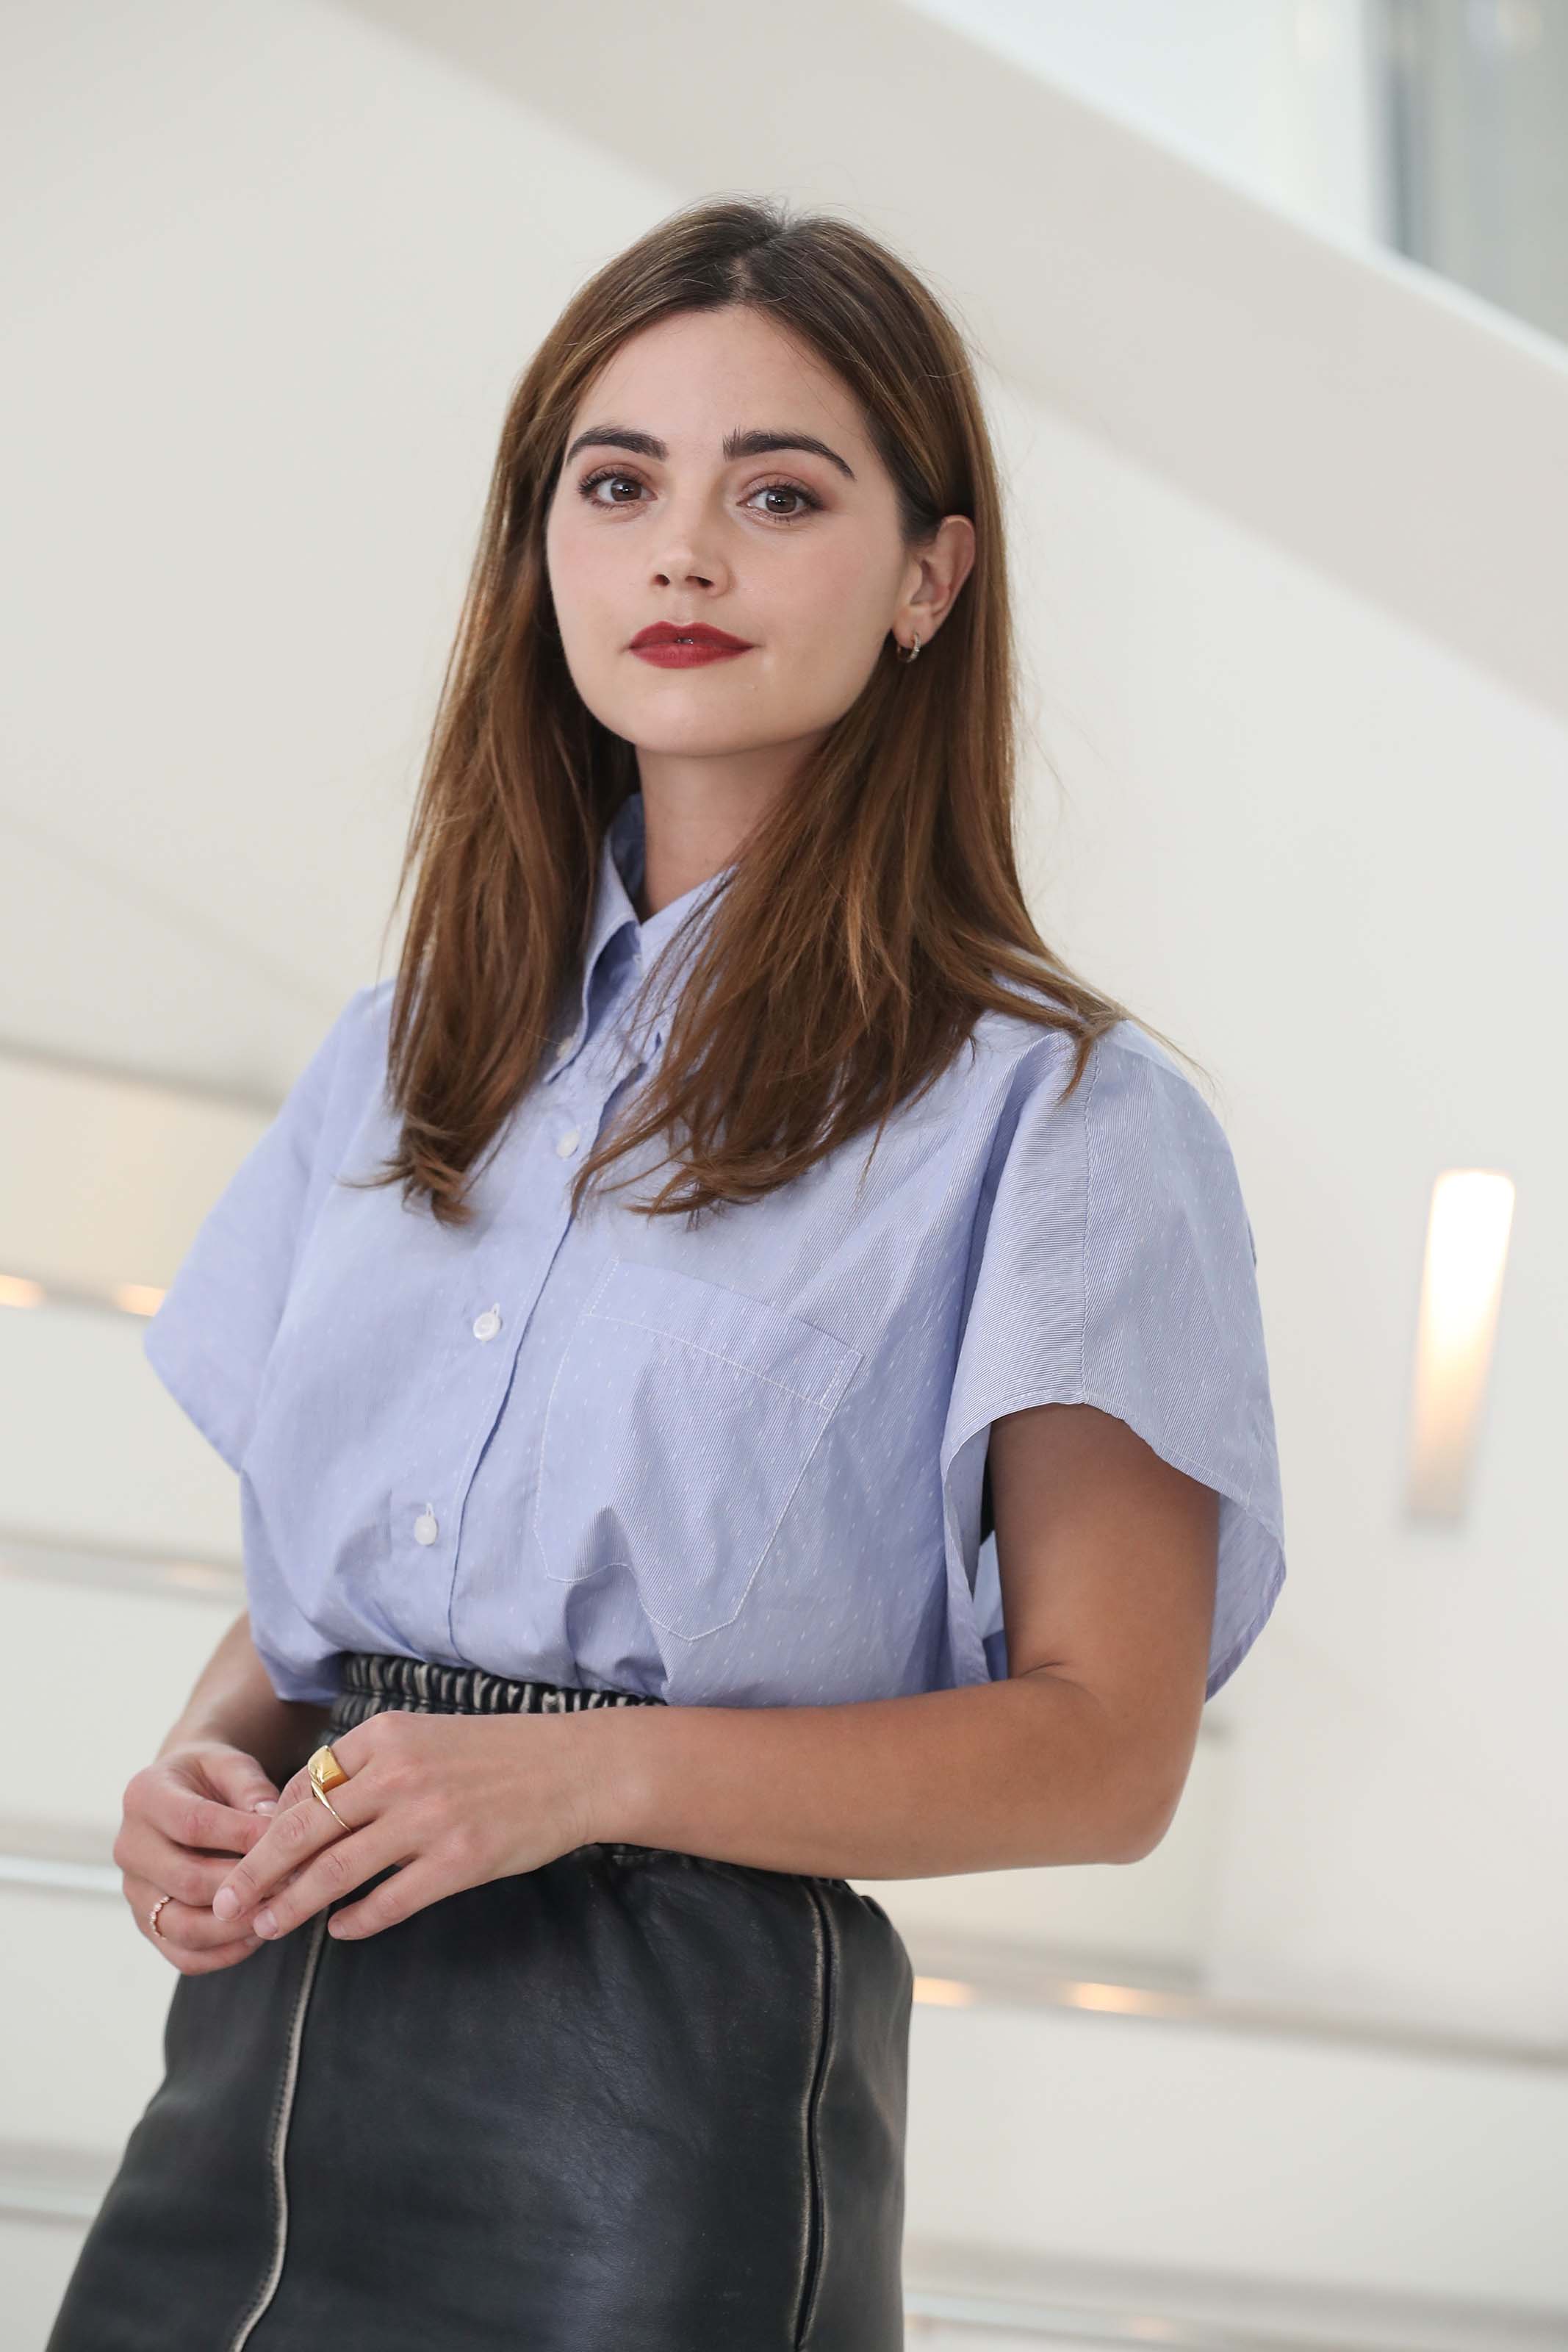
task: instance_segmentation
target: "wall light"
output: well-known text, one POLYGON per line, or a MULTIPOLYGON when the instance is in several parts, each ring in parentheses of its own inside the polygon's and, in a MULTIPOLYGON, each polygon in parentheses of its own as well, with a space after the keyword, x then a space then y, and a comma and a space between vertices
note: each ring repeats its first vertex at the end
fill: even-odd
POLYGON ((1513 1181, 1495 1171, 1451 1170, 1436 1180, 1430 1205, 1417 1335, 1411 1453, 1406 1500, 1411 1516, 1453 1522, 1463 1518, 1490 1367, 1515 1197, 1513 1181))

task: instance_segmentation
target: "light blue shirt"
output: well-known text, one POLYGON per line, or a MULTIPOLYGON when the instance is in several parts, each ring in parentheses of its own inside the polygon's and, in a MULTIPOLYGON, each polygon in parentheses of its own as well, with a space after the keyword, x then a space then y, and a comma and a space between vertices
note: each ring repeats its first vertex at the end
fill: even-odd
MULTIPOLYGON (((987 1013, 936 1087, 891 1118, 867 1170, 870 1130, 768 1196, 700 1219, 643 1219, 616 1194, 569 1216, 568 1186, 606 1114, 664 1044, 651 1010, 632 1022, 636 986, 688 912, 706 919, 721 874, 639 922, 643 803, 632 796, 604 842, 590 948, 555 1057, 521 1101, 476 1182, 474 1223, 454 1233, 389 1187, 345 1188, 392 1150, 398 1127, 384 1093, 392 979, 356 991, 205 1220, 144 1337, 149 1361, 184 1411, 237 1473, 252 1636, 280 1696, 329 1701, 341 1650, 375 1650, 691 1704, 828 1704, 981 1683, 1008 1675, 994 1536, 981 1541, 982 1475, 991 1423, 1050 1400, 1095 1404, 1219 1496, 1218 1587, 1207 1695, 1230 1676, 1268 1619, 1285 1573, 1280 1476, 1251 1230, 1225 1132, 1189 1077, 1130 1020, 1098 1040, 1077 1091, 1063 1103, 1072 1043, 1012 1014, 987 1013)), ((653 1146, 616 1164, 612 1178, 658 1167, 653 1146)))

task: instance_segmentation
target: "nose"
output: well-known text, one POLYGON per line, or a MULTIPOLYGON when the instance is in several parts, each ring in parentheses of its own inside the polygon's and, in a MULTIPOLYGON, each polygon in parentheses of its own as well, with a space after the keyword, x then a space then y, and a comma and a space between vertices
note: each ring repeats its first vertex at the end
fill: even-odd
POLYGON ((706 565, 685 551, 666 552, 663 563, 653 574, 653 582, 659 586, 676 586, 692 585, 710 589, 718 583, 718 569, 711 557, 706 559, 706 565))
POLYGON ((664 516, 665 530, 657 548, 658 563, 651 577, 654 584, 663 587, 692 586, 711 589, 727 584, 727 564, 715 543, 719 526, 711 509, 684 502, 668 506, 664 516))

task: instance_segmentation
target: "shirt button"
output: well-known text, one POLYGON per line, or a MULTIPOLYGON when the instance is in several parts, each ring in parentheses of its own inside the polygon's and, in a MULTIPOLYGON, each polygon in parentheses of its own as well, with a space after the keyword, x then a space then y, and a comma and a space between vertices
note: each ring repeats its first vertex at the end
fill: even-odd
POLYGON ((555 1049, 555 1059, 559 1060, 566 1058, 573 1049, 574 1039, 570 1036, 559 1041, 555 1049))
POLYGON ((501 1326, 501 1318, 497 1307, 493 1306, 475 1319, 472 1328, 474 1336, 480 1340, 489 1340, 497 1333, 501 1326))
POLYGON ((436 1541, 438 1532, 438 1524, 433 1513, 427 1509, 415 1519, 413 1529, 415 1540, 425 1547, 436 1541))
POLYGON ((571 1128, 563 1132, 559 1138, 556 1146, 558 1155, 564 1158, 570 1156, 575 1150, 580 1140, 580 1130, 576 1128, 571 1128))

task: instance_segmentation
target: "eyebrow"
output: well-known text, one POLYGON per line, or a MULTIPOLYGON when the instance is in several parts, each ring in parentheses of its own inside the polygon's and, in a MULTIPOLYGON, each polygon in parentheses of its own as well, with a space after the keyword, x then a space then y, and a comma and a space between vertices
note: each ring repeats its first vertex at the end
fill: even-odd
MULTIPOLYGON (((812 453, 828 460, 850 481, 855 478, 852 469, 836 451, 815 436, 798 431, 757 430, 727 434, 721 446, 725 461, 775 452, 795 450, 812 453)), ((668 446, 654 436, 635 428, 608 425, 592 426, 577 436, 567 451, 562 466, 570 465, 580 451, 591 446, 618 447, 663 462, 668 458, 668 446)))

